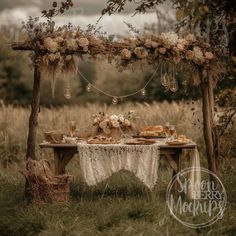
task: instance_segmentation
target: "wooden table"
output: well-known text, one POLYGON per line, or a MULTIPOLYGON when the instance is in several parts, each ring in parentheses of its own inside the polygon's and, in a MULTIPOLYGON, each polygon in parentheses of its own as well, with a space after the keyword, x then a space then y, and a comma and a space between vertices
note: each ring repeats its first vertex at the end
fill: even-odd
MULTIPOLYGON (((65 174, 65 170, 67 165, 76 153, 78 148, 76 144, 59 144, 41 143, 43 144, 39 144, 40 148, 46 148, 53 149, 54 153, 55 173, 56 175, 65 174)), ((184 149, 186 149, 190 150, 195 148, 196 144, 192 142, 188 143, 190 144, 182 145, 170 145, 164 144, 159 146, 160 148, 160 155, 165 157, 170 166, 173 170, 173 176, 177 174, 181 169, 181 155, 180 155, 184 149)), ((179 188, 176 184, 175 189, 179 188)))

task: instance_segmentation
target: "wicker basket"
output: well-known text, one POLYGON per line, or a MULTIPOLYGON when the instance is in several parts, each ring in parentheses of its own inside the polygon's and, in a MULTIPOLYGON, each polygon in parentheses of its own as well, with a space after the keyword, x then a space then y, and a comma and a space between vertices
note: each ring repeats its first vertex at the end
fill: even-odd
POLYGON ((45 140, 50 143, 55 144, 62 143, 63 139, 63 133, 59 131, 47 131, 49 132, 44 132, 45 140))
POLYGON ((64 175, 54 176, 50 170, 50 167, 47 161, 44 160, 40 161, 29 160, 26 165, 26 170, 20 172, 26 177, 28 184, 28 189, 32 199, 32 202, 36 204, 51 203, 57 203, 68 202, 70 198, 70 191, 69 184, 70 176, 64 175))

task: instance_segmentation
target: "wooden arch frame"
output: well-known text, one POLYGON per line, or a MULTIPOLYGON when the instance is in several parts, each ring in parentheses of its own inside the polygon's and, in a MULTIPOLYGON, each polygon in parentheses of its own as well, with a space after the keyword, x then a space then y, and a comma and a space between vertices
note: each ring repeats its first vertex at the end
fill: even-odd
MULTIPOLYGON (((218 174, 218 136, 216 127, 214 124, 214 78, 207 73, 207 69, 210 69, 212 63, 214 63, 214 59, 212 57, 207 64, 201 62, 195 67, 200 68, 198 72, 200 86, 202 93, 202 105, 204 133, 208 163, 208 169, 217 174, 218 174)), ((124 55, 123 62, 128 63, 132 60, 144 59, 145 58, 149 61, 156 60, 156 57, 168 57, 164 55, 168 50, 170 56, 174 60, 173 53, 173 46, 171 49, 167 48, 160 44, 158 37, 151 36, 146 38, 146 40, 142 39, 138 41, 139 43, 134 47, 126 43, 114 43, 104 39, 102 43, 95 45, 90 44, 89 46, 94 55, 99 54, 105 54, 110 56, 112 52, 115 56, 122 56, 122 52, 124 55), (152 46, 151 42, 156 42, 156 48, 152 46), (159 49, 163 47, 165 48, 165 52, 159 49), (141 55, 137 52, 141 50, 141 55), (157 51, 158 56, 155 55, 157 51)), ((34 81, 32 94, 31 113, 29 119, 29 130, 27 144, 27 151, 26 158, 36 159, 35 155, 37 127, 38 123, 38 115, 40 103, 41 72, 40 65, 36 64, 34 66, 34 81)), ((34 51, 38 57, 42 57, 48 53, 53 53, 47 48, 42 48, 32 46, 29 41, 22 43, 16 43, 12 44, 13 50, 30 51, 34 51)), ((81 54, 85 54, 89 51, 84 51, 84 47, 78 47, 74 52, 68 49, 63 53, 66 55, 81 54)), ((182 54, 181 59, 186 62, 188 60, 182 54)), ((199 48, 196 41, 192 44, 199 48)), ((219 58, 215 55, 216 60, 219 62, 219 58)), ((191 60, 190 64, 194 64, 191 60)), ((212 56, 213 55, 213 48, 212 51, 212 56)))

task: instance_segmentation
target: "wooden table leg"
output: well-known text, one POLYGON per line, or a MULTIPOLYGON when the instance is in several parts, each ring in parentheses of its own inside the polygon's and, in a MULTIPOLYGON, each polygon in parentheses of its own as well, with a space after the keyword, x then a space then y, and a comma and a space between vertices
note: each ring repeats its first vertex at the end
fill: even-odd
POLYGON ((66 166, 75 154, 77 151, 77 149, 76 148, 66 149, 54 148, 54 155, 55 171, 55 175, 58 175, 65 174, 65 170, 66 166))
MULTIPOLYGON (((180 158, 180 154, 178 153, 176 153, 173 158, 175 160, 176 166, 176 170, 173 170, 173 172, 172 177, 173 177, 181 171, 180 158)), ((179 186, 180 188, 178 181, 176 181, 176 177, 173 181, 175 181, 173 188, 174 186, 174 190, 175 194, 178 194, 179 186)))
POLYGON ((55 175, 58 175, 59 173, 60 159, 60 152, 58 152, 58 150, 54 148, 54 171, 55 175))

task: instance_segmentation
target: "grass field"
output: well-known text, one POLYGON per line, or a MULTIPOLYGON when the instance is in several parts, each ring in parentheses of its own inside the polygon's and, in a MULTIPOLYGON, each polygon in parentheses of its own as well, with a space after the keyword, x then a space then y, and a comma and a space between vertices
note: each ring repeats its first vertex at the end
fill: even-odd
MULTIPOLYGON (((78 158, 74 158, 68 167, 68 172, 74 176, 71 186, 71 202, 63 205, 46 205, 39 207, 27 204, 23 198, 24 188, 24 178, 18 171, 23 168, 25 155, 25 146, 27 135, 29 109, 2 105, 0 109, 0 226, 0 236, 16 236, 39 235, 43 236, 76 235, 186 235, 236 235, 236 164, 231 147, 230 140, 235 140, 235 131, 231 137, 225 136, 222 141, 223 145, 221 152, 221 179, 226 188, 228 200, 227 207, 223 219, 208 228, 198 229, 190 229, 177 222, 169 213, 165 200, 166 188, 171 176, 171 171, 163 159, 160 164, 158 184, 151 194, 132 174, 127 172, 117 173, 109 179, 95 187, 88 187, 83 183, 79 174, 79 165, 78 158)), ((123 113, 131 109, 137 111, 137 127, 145 124, 144 120, 149 124, 163 124, 167 122, 175 125, 178 133, 185 134, 198 143, 202 165, 206 167, 206 161, 201 120, 201 113, 200 104, 196 102, 194 104, 176 103, 155 103, 151 105, 143 104, 127 104, 109 107, 105 106, 88 104, 82 107, 42 108, 39 117, 38 143, 43 140, 43 131, 50 129, 60 129, 64 131, 68 131, 68 124, 70 120, 76 120, 79 129, 85 129, 90 125, 91 115, 98 111, 105 111, 109 113, 123 113)), ((46 158, 52 162, 52 153, 48 151, 41 151, 37 149, 37 158, 42 159, 46 158)))

